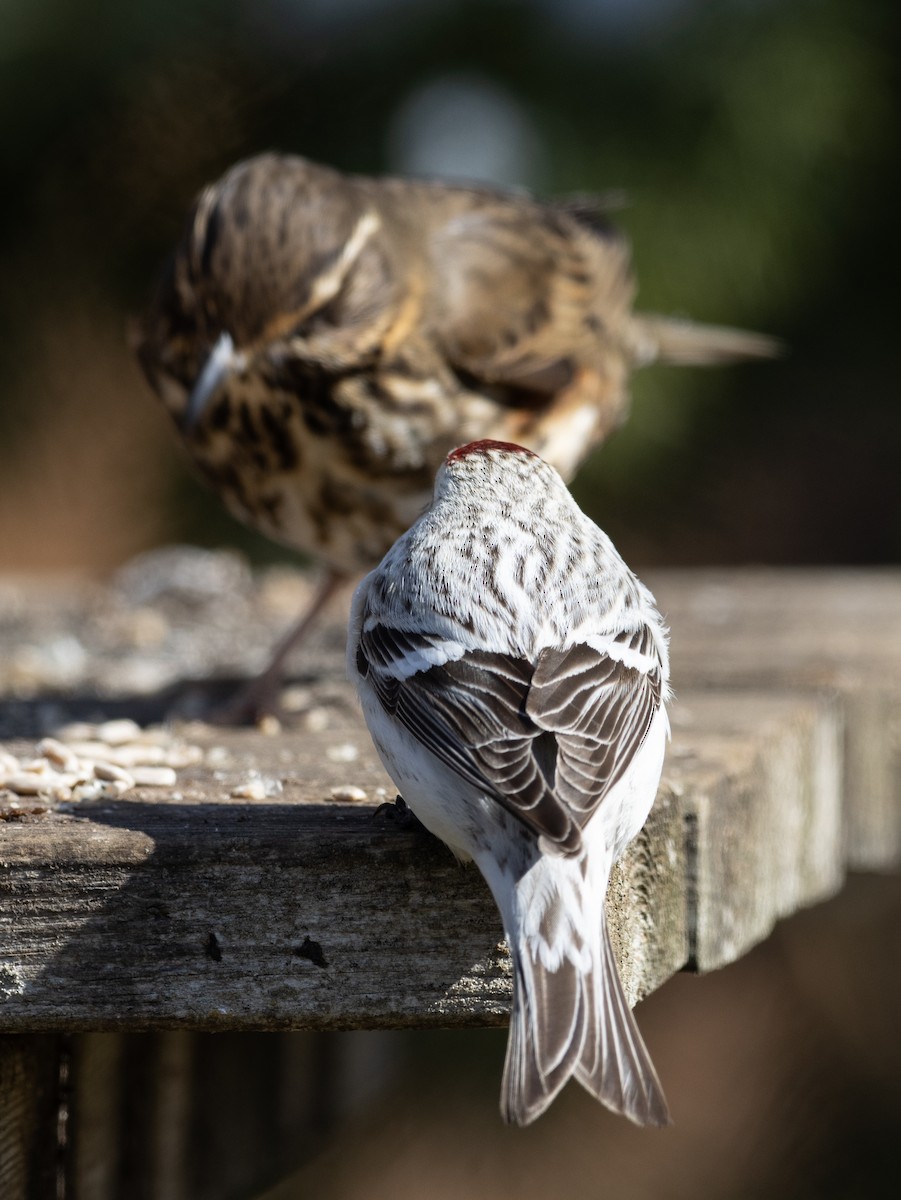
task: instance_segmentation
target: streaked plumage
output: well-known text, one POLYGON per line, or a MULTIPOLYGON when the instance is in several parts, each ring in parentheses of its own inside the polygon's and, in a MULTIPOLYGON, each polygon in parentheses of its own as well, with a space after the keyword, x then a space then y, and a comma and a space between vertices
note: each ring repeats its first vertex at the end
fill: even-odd
POLYGON ((427 503, 434 474, 447 451, 474 437, 514 440, 537 450, 568 479, 591 449, 626 417, 628 371, 656 359, 704 363, 772 353, 773 343, 755 335, 633 315, 628 247, 599 214, 582 205, 543 205, 524 194, 428 182, 349 176, 293 156, 266 154, 239 164, 200 194, 136 339, 141 365, 178 425, 194 461, 236 514, 276 539, 312 554, 338 572, 351 575, 372 566, 427 503))
POLYGON ((571 1075, 611 1108, 644 1125, 668 1121, 664 1096, 620 985, 604 916, 604 897, 611 866, 645 822, 657 789, 667 735, 668 657, 666 633, 649 592, 629 571, 606 536, 577 508, 556 470, 519 446, 481 440, 450 454, 437 476, 433 504, 357 588, 352 610, 347 661, 375 744, 410 808, 461 860, 475 859, 498 904, 514 963, 514 1002, 502 1095, 504 1118, 524 1125, 540 1114, 571 1075))
MULTIPOLYGON (((626 242, 587 200, 542 204, 523 193, 431 182, 351 176, 297 157, 265 154, 238 164, 201 193, 134 340, 144 372, 170 413, 196 466, 236 515, 276 540, 312 555, 327 567, 327 578, 309 619, 339 581, 370 569, 427 504, 435 471, 451 448, 476 438, 514 441, 536 450, 569 480, 586 456, 627 417, 629 371, 652 361, 706 364, 773 355, 776 343, 758 335, 632 313, 633 281, 626 242)), ((267 676, 274 683, 281 661, 305 627, 304 622, 283 640, 267 676)))

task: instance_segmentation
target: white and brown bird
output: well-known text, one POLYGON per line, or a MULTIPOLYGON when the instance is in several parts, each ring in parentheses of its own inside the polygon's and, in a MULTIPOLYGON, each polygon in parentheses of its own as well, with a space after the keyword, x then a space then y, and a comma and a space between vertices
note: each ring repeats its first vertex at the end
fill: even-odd
MULTIPOLYGON (((200 471, 236 515, 273 538, 317 558, 327 569, 317 608, 340 581, 369 569, 423 510, 437 468, 450 449, 476 437, 518 442, 538 452, 568 480, 592 449, 626 418, 630 369, 653 362, 708 364, 773 355, 775 343, 759 335, 633 313, 634 286, 627 243, 588 202, 541 203, 525 194, 436 182, 350 176, 296 157, 269 153, 240 163, 201 193, 136 334, 138 357, 200 471)), ((281 644, 281 657, 297 637, 297 629, 281 644)))
POLYGON ((524 1125, 540 1115, 571 1076, 603 1103, 640 1124, 664 1124, 669 1120, 664 1094, 623 992, 603 911, 610 868, 644 824, 655 798, 669 729, 665 705, 669 695, 667 635, 650 593, 629 570, 606 535, 578 508, 557 471, 531 452, 515 445, 479 440, 452 452, 438 472, 432 504, 357 588, 352 608, 347 660, 375 746, 410 808, 461 860, 475 860, 498 904, 513 962, 514 993, 501 1103, 504 1119, 524 1125))

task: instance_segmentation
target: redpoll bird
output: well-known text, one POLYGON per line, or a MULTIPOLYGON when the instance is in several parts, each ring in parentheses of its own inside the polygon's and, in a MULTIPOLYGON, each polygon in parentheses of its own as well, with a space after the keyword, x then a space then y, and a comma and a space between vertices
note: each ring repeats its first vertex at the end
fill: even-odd
POLYGON ((542 204, 523 194, 429 182, 349 176, 295 157, 266 154, 239 164, 201 193, 136 337, 140 364, 173 418, 195 463, 235 514, 271 537, 312 555, 329 568, 320 603, 339 581, 370 569, 427 504, 434 474, 448 450, 474 437, 513 440, 540 452, 566 478, 626 417, 628 371, 653 361, 708 364, 773 355, 773 340, 753 334, 632 313, 634 289, 627 245, 590 201, 542 204))
POLYGON ((622 989, 603 912, 610 867, 643 826, 655 798, 667 738, 668 638, 650 593, 629 570, 605 534, 577 508, 558 473, 538 456, 516 445, 481 440, 451 452, 438 472, 432 504, 360 585, 353 600, 347 664, 380 757, 412 810, 462 860, 475 860, 497 902, 513 961, 514 993, 501 1103, 504 1119, 526 1125, 540 1114, 572 1075, 606 1106, 641 1124, 665 1124, 669 1118, 662 1090, 622 989))

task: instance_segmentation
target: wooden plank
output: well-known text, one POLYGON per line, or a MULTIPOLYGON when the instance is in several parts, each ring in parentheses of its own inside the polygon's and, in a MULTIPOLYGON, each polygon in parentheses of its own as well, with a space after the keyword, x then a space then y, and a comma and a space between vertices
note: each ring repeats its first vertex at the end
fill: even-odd
POLYGON ((5 1200, 58 1200, 58 1173, 62 1168, 60 1153, 64 1129, 60 1120, 60 1068, 61 1038, 54 1036, 0 1036, 0 1195, 5 1200))
MULTIPOLYGON (((310 595, 309 576, 280 566, 252 577, 233 554, 167 549, 128 565, 111 587, 71 579, 63 581, 0 579, 0 693, 8 698, 0 708, 0 737, 44 731, 68 713, 103 710, 131 714, 141 721, 158 720, 171 708, 182 713, 199 711, 217 685, 221 694, 230 686, 227 678, 201 683, 200 678, 251 672, 263 662, 273 639, 310 595)), ((675 687, 834 691, 841 695, 845 724, 845 791, 849 865, 863 869, 890 869, 901 861, 901 574, 898 570, 751 569, 655 570, 645 573, 671 625, 675 687)), ((343 688, 343 607, 336 603, 330 617, 295 660, 315 691, 343 688)))
MULTIPOLYGON (((234 555, 168 548, 128 565, 110 588, 80 580, 57 581, 0 579, 0 691, 10 698, 0 709, 0 737, 17 730, 41 730, 68 708, 102 697, 107 711, 116 706, 141 720, 159 719, 171 705, 182 713, 200 709, 213 685, 191 683, 203 676, 252 672, 263 662, 272 640, 310 595, 311 582, 305 573, 277 567, 253 577, 234 555)), ((713 687, 834 691, 841 695, 845 720, 845 790, 849 865, 863 869, 890 869, 901 862, 901 573, 896 569, 799 569, 747 568, 645 572, 671 625, 674 678, 677 689, 713 687)), ((296 659, 308 677, 341 687, 344 608, 338 603, 321 629, 296 659)))
MULTIPOLYGON (((333 624, 310 651, 318 671, 298 718, 279 736, 187 728, 207 749, 206 765, 180 772, 176 789, 136 792, 116 803, 42 806, 0 826, 0 1027, 10 1029, 268 1029, 501 1023, 509 1006, 509 964, 492 903, 477 873, 458 868, 441 846, 372 812, 377 801, 393 796, 341 672, 341 631, 333 624), (265 802, 234 801, 229 792, 253 773, 273 787, 265 802), (363 790, 366 804, 335 803, 329 796, 347 785, 363 790)), ((898 749, 901 573, 665 572, 651 581, 673 628, 675 738, 653 821, 612 879, 609 908, 630 998, 645 995, 691 958, 702 970, 727 961, 765 935, 780 916, 835 890, 846 864, 888 866, 899 854, 898 749)), ((0 590, 0 639, 77 629, 85 655, 69 684, 74 694, 104 674, 116 641, 146 610, 116 590, 43 588, 31 605, 0 590)), ((197 614, 171 602, 154 648, 191 646, 197 614)), ((264 584, 255 598, 240 597, 248 649, 262 647, 268 627, 248 620, 248 605, 264 606, 264 584)), ((211 588, 217 618, 228 633, 232 598, 211 588)), ((37 719, 45 710, 40 689, 31 708, 12 709, 12 723, 37 719)), ((45 665, 24 686, 46 687, 45 665)), ((5 686, 23 687, 13 672, 5 686)))
MULTIPOLYGON (((323 1034, 199 1034, 171 1031, 156 1033, 92 1033, 73 1036, 69 1095, 67 1168, 71 1195, 97 1200, 217 1200, 226 1195, 253 1195, 299 1165, 328 1121, 328 1105, 321 1106, 324 1090, 340 1088, 339 1043, 323 1034)), ((14 1039, 31 1045, 58 1040, 52 1035, 14 1039)))
POLYGON ((723 694, 691 693, 673 710, 675 756, 688 756, 690 786, 681 789, 688 835, 690 927, 692 931, 691 966, 698 971, 712 970, 735 960, 768 935, 779 918, 836 893, 845 876, 845 836, 841 798, 842 728, 836 705, 828 699, 810 699, 766 693, 723 694))
POLYGON ((770 690, 831 691, 841 696, 845 727, 843 787, 850 868, 887 871, 901 863, 901 573, 896 569, 837 570, 748 568, 648 572, 648 580, 672 628, 673 675, 677 688, 754 688, 770 690))
POLYGON ((119 1193, 120 1164, 125 1149, 121 1120, 124 1111, 125 1083, 123 1075, 124 1037, 118 1034, 89 1034, 73 1038, 70 1126, 72 1146, 70 1167, 77 1185, 76 1195, 88 1196, 93 1200, 115 1200, 119 1193))
MULTIPOLYGON (((323 802, 334 779, 354 782, 374 795, 387 781, 363 741, 357 717, 335 710, 330 736, 361 742, 354 763, 309 762, 310 741, 302 736, 267 738, 253 731, 207 734, 217 744, 216 766, 183 771, 178 792, 164 800, 140 792, 132 799, 86 805, 27 824, 6 824, 0 840, 0 923, 3 967, 10 982, 0 1002, 0 1019, 5 1029, 257 1029, 440 1026, 504 1022, 510 1003, 509 961, 492 900, 477 871, 458 866, 443 846, 419 829, 408 830, 373 805, 323 802), (233 783, 245 777, 248 763, 284 787, 277 799, 248 803, 228 798, 233 783)), ((646 995, 687 962, 692 934, 699 966, 719 965, 765 935, 781 914, 835 890, 844 870, 839 789, 839 725, 829 700, 768 695, 685 693, 673 710, 675 737, 660 797, 649 825, 613 874, 610 913, 630 998, 646 995), (686 846, 683 823, 689 814, 695 839, 686 846)))
MULTIPOLYGON (((340 622, 334 622, 309 650, 309 696, 281 736, 186 728, 208 751, 205 764, 180 771, 176 788, 138 791, 115 802, 23 805, 0 822, 0 1028, 13 1034, 0 1039, 0 1196, 55 1197, 61 1182, 74 1194, 201 1200, 243 1180, 250 1190, 297 1159, 297 1125, 314 1137, 319 1084, 338 1070, 312 1071, 304 1111, 287 1115, 284 1050, 316 1062, 316 1045, 286 1031, 503 1024, 510 1004, 509 964, 494 906, 477 872, 460 868, 434 839, 375 808, 392 795, 343 677, 340 622), (230 791, 253 776, 272 786, 262 802, 233 799, 230 791), (351 786, 366 793, 364 803, 335 802, 333 792, 351 786), (263 1174, 249 1146, 266 1145, 263 1174), (262 1040, 247 1031, 283 1031, 262 1040)), ((612 878, 607 903, 627 993, 634 1002, 686 964, 707 971, 735 959, 766 935, 780 917, 837 891, 847 865, 887 868, 901 858, 901 572, 704 572, 663 572, 650 580, 673 628, 674 738, 655 812, 612 878)), ((207 602, 165 598, 152 611, 128 589, 0 586, 0 686, 14 698, 0 713, 0 731, 35 734, 54 721, 94 709, 151 719, 172 703, 190 707, 195 693, 173 681, 228 651, 237 670, 259 658, 285 614, 264 583, 210 590, 207 602)))

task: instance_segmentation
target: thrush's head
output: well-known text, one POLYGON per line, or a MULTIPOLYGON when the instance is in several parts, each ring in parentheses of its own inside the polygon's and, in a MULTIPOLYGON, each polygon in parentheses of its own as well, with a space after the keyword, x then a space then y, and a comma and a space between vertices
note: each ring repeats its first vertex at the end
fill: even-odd
POLYGON ((135 340, 138 357, 150 382, 177 420, 195 419, 207 400, 234 375, 251 370, 255 359, 329 321, 328 303, 336 298, 322 282, 339 260, 360 221, 360 202, 353 184, 333 171, 294 157, 267 154, 238 164, 201 193, 190 212, 183 237, 167 263, 135 340))

